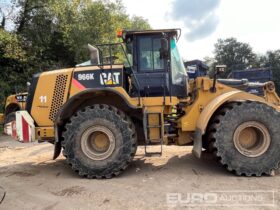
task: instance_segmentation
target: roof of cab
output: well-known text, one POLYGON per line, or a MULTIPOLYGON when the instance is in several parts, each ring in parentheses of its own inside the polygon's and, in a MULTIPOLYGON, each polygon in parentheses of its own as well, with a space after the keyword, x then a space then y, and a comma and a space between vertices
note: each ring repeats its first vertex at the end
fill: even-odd
POLYGON ((148 34, 165 33, 173 33, 178 37, 180 37, 181 33, 181 29, 179 28, 175 28, 173 29, 164 29, 148 30, 123 30, 123 33, 124 37, 136 34, 148 34))

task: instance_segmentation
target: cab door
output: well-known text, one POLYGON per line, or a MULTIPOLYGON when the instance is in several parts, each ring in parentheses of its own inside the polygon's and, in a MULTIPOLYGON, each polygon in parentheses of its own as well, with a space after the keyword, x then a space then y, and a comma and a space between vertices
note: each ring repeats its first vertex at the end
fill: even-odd
POLYGON ((136 55, 134 59, 134 67, 136 70, 136 77, 139 83, 140 89, 140 95, 147 97, 160 96, 169 95, 169 77, 167 69, 168 64, 166 58, 161 57, 161 35, 150 35, 148 36, 137 36, 136 42, 137 42, 136 46, 134 49, 134 54, 136 55))

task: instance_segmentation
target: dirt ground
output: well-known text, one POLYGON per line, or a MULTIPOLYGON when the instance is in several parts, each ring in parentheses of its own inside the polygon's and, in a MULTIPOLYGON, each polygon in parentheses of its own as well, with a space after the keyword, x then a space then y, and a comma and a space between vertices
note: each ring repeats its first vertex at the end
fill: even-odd
POLYGON ((90 180, 77 176, 66 163, 65 159, 61 156, 56 160, 52 161, 52 152, 53 146, 49 144, 39 144, 35 143, 25 144, 17 142, 6 136, 0 136, 0 203, 5 193, 4 199, 0 205, 0 209, 43 209, 47 210, 56 209, 174 209, 226 209, 262 209, 280 209, 280 175, 260 177, 238 177, 228 172, 214 160, 211 155, 205 154, 200 160, 191 155, 191 147, 178 147, 174 146, 164 147, 162 157, 143 157, 143 148, 139 147, 134 160, 130 167, 119 177, 107 180, 90 180))

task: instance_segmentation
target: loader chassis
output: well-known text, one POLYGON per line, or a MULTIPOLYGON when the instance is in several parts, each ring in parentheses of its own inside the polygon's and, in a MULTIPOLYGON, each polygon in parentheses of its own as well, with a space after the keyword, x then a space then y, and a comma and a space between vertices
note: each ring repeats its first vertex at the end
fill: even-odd
MULTIPOLYGON (((267 152, 272 156, 275 152, 268 146, 273 144, 277 148, 280 143, 275 137, 280 130, 272 130, 270 123, 259 117, 253 117, 253 110, 261 110, 276 120, 279 116, 279 99, 271 82, 264 87, 265 97, 259 97, 220 83, 206 77, 200 77, 189 83, 176 43, 179 33, 177 29, 169 30, 133 31, 125 31, 121 34, 125 47, 125 55, 128 65, 121 65, 112 63, 112 58, 108 64, 101 62, 90 65, 41 73, 34 76, 27 102, 26 108, 34 120, 36 127, 36 139, 43 141, 48 141, 55 144, 55 158, 59 155, 61 148, 68 162, 80 175, 92 178, 109 178, 120 173, 132 161, 137 145, 144 145, 146 155, 162 155, 162 144, 194 145, 194 154, 199 157, 203 148, 216 153, 218 157, 226 161, 231 170, 235 170, 237 174, 256 175, 269 174, 272 169, 279 162, 280 158, 276 157, 276 162, 259 172, 253 166, 257 164, 253 160, 248 166, 248 170, 243 171, 244 166, 233 165, 231 158, 222 156, 225 148, 217 143, 223 144, 219 127, 224 126, 225 130, 229 129, 226 122, 227 116, 238 115, 238 111, 243 107, 250 110, 248 120, 245 111, 242 121, 232 120, 231 128, 237 147, 229 146, 228 150, 236 155, 242 163, 247 157, 241 153, 251 149, 244 146, 248 136, 251 145, 258 153, 258 162, 267 152), (148 146, 157 144, 161 146, 158 152, 151 153, 148 146), (256 136, 268 135, 269 141, 259 141, 256 136), (239 133, 235 133, 235 127, 239 128, 239 133), (245 122, 245 126, 237 127, 245 122), (247 120, 252 123, 246 124, 247 120), (238 150, 243 151, 236 154, 238 150), (218 124, 223 121, 223 125, 218 124)), ((99 45, 98 53, 102 55, 99 45)))

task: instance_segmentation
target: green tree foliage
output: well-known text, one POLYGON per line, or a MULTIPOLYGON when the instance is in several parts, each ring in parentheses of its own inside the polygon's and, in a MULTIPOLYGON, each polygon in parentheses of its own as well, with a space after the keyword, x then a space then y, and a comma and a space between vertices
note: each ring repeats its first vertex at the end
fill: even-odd
POLYGON ((227 65, 227 69, 224 75, 225 77, 230 72, 233 70, 240 70, 245 69, 255 64, 256 60, 256 55, 257 54, 253 53, 252 47, 248 44, 237 41, 237 39, 233 38, 228 38, 226 39, 218 39, 217 43, 214 45, 215 47, 214 53, 216 62, 218 64, 223 64, 227 65))
POLYGON ((3 103, 5 97, 12 92, 15 92, 15 89, 21 88, 21 85, 25 83, 28 78, 25 69, 27 60, 26 53, 23 49, 21 42, 16 34, 11 33, 4 30, 0 28, 0 91, 0 102, 3 103))
POLYGON ((142 29, 150 29, 150 26, 147 20, 142 17, 138 16, 134 16, 131 18, 131 22, 128 25, 128 29, 133 29, 135 30, 139 29, 137 30, 142 29))
POLYGON ((7 1, 7 5, 0 7, 12 11, 8 7, 13 7, 14 15, 1 10, 0 16, 1 25, 0 28, 0 85, 1 90, 0 99, 2 103, 4 95, 8 95, 14 93, 14 86, 17 86, 18 91, 25 91, 25 84, 30 79, 32 74, 37 72, 74 66, 76 64, 88 60, 88 52, 86 47, 88 43, 93 44, 117 42, 116 31, 123 28, 134 29, 149 29, 150 27, 147 21, 141 17, 135 16, 130 18, 127 14, 121 0, 110 1, 112 0, 52 0, 11 0, 7 1), (9 14, 9 20, 15 28, 7 28, 7 17, 1 14, 9 14))

